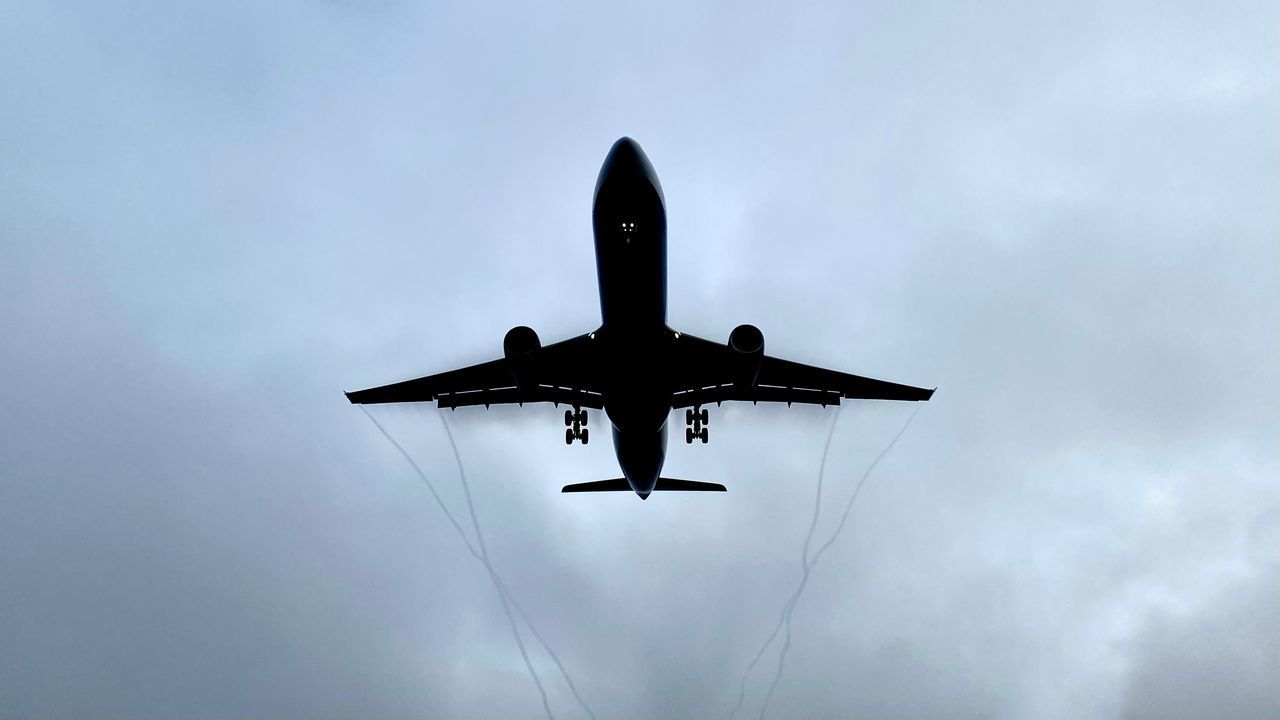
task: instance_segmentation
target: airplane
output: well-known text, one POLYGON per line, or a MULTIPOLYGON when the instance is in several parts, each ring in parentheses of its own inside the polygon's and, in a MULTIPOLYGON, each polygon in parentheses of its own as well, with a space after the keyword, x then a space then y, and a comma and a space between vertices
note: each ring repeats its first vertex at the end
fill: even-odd
POLYGON ((670 411, 684 409, 686 443, 708 443, 708 404, 738 401, 839 405, 842 399, 929 401, 934 391, 806 365, 766 355, 762 331, 750 323, 735 327, 724 344, 676 331, 667 325, 667 225, 664 194, 652 165, 638 143, 624 136, 609 150, 596 180, 592 213, 601 318, 601 325, 593 331, 543 347, 535 330, 519 325, 505 333, 502 358, 468 367, 345 394, 352 404, 435 402, 441 408, 546 402, 569 405, 564 414, 566 444, 589 442, 588 409, 605 411, 622 477, 563 486, 562 493, 631 491, 644 500, 654 491, 726 491, 722 484, 662 477, 670 411))

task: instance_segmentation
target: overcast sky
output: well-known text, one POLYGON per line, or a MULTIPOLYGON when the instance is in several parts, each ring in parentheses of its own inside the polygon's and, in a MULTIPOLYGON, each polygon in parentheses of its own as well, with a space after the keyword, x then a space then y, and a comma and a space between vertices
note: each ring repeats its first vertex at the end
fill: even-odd
MULTIPOLYGON (((19 3, 0 11, 0 718, 545 718, 491 583, 403 458, 340 393, 497 357, 507 328, 529 324, 549 343, 599 323, 589 211, 594 178, 611 142, 625 134, 641 142, 663 182, 669 210, 670 324, 718 340, 743 321, 759 325, 771 354, 939 390, 867 482, 843 534, 815 569, 795 613, 793 639, 769 718, 1280 718, 1280 7, 1274 2, 865 2, 804 5, 550 3, 429 5, 405 2, 19 3)), ((712 408, 710 445, 671 443, 666 474, 728 484, 728 494, 559 495, 560 486, 619 474, 598 412, 591 445, 566 447, 557 411, 539 406, 449 414, 493 561, 598 718, 727 717, 743 674, 797 582, 830 408, 712 408)), ((819 539, 831 532, 856 480, 914 409, 889 403, 848 403, 841 409, 826 471, 819 539)), ((466 504, 436 408, 375 409, 463 519, 466 504)), ((543 650, 530 647, 555 717, 585 717, 543 650)), ((757 717, 777 659, 775 644, 749 679, 741 717, 757 717)))

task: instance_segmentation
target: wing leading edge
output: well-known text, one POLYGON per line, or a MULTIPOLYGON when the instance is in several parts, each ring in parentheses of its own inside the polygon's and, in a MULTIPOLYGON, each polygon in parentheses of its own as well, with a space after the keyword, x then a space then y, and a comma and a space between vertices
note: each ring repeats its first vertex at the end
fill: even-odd
POLYGON ((603 400, 595 370, 596 343, 590 333, 537 349, 516 358, 502 358, 450 371, 344 394, 352 404, 373 404, 435 401, 442 408, 500 404, 519 404, 539 402, 563 403, 593 409, 603 409, 603 400))
POLYGON ((745 384, 734 380, 742 361, 738 354, 727 346, 680 333, 677 345, 684 348, 680 353, 684 361, 678 389, 673 398, 672 408, 682 408, 728 401, 777 402, 828 405, 839 405, 842 399, 870 399, 908 401, 928 401, 936 390, 900 384, 821 368, 765 355, 761 358, 754 384, 745 384))

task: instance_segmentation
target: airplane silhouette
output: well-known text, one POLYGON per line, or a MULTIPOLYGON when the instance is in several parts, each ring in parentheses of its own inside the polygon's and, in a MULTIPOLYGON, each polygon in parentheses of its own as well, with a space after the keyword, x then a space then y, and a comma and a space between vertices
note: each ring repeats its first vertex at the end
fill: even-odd
POLYGON ((659 477, 665 458, 669 411, 685 408, 685 441, 708 443, 708 410, 704 405, 729 401, 774 402, 838 405, 844 399, 928 401, 934 391, 801 364, 765 355, 763 333, 749 323, 733 328, 725 345, 673 330, 666 323, 666 219, 664 194, 648 158, 635 141, 624 136, 612 146, 598 174, 593 203, 593 222, 602 323, 595 331, 543 347, 534 329, 523 326, 512 327, 503 340, 504 357, 469 367, 346 394, 352 404, 435 402, 441 408, 516 403, 550 402, 572 406, 565 411, 565 443, 589 441, 587 409, 603 410, 610 422, 615 451, 624 478, 566 485, 561 492, 633 491, 644 500, 654 491, 725 491, 722 484, 659 477))

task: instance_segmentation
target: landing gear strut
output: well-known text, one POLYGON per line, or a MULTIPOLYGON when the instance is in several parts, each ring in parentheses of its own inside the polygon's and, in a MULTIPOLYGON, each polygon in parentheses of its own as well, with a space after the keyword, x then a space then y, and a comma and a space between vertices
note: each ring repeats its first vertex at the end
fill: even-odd
POLYGON ((584 445, 588 443, 589 439, 589 430, 585 427, 588 423, 588 416, 587 412, 579 407, 575 406, 573 410, 566 409, 564 419, 566 427, 565 436, 565 440, 566 444, 571 444, 576 439, 581 441, 584 445))
POLYGON ((709 420, 709 414, 707 409, 699 408, 686 409, 685 417, 687 426, 685 434, 686 444, 692 444, 695 438, 699 439, 703 444, 707 444, 709 437, 706 426, 709 420))

